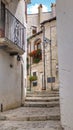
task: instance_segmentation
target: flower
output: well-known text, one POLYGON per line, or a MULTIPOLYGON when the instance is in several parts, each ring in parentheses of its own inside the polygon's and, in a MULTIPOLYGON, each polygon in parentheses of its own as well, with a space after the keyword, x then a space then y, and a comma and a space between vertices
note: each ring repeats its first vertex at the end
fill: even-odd
POLYGON ((29 52, 30 57, 34 58, 33 59, 33 63, 37 63, 40 62, 41 58, 42 60, 42 56, 41 49, 36 49, 38 50, 35 50, 30 53, 29 52))
POLYGON ((39 48, 38 50, 34 50, 28 54, 31 56, 31 57, 40 55, 41 54, 41 50, 39 48))
POLYGON ((31 57, 36 54, 36 50, 33 51, 28 54, 31 56, 31 57))

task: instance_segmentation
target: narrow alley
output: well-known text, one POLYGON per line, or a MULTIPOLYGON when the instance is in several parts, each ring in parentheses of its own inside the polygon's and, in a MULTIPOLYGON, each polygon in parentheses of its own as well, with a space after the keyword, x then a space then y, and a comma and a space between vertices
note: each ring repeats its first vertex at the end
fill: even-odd
POLYGON ((33 93, 32 91, 27 93, 26 100, 24 106, 16 109, 6 111, 2 113, 1 112, 0 126, 0 130, 61 130, 60 116, 59 99, 59 93, 58 91, 46 92, 48 91, 36 92, 33 93))

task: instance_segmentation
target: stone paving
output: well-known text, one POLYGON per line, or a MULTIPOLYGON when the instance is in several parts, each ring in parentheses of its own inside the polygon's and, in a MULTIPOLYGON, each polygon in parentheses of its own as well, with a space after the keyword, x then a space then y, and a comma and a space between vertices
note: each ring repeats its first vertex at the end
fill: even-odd
POLYGON ((28 121, 30 119, 31 120, 35 120, 33 121, 37 120, 41 120, 42 117, 42 120, 45 120, 46 117, 46 120, 48 116, 48 118, 51 117, 51 118, 55 116, 59 116, 60 114, 59 108, 58 107, 52 108, 47 109, 49 108, 42 108, 42 109, 37 107, 33 108, 34 107, 26 107, 28 108, 24 107, 22 107, 12 110, 10 110, 5 112, 4 111, 2 115, 6 117, 6 120, 10 120, 23 121, 28 121))
MULTIPOLYGON (((1 116, 4 117, 5 120, 0 120, 0 130, 61 130, 60 115, 60 113, 59 106, 51 107, 40 107, 42 108, 38 107, 32 107, 28 106, 30 107, 22 107, 12 110, 6 111, 2 113, 0 113, 1 116)), ((36 104, 38 102, 37 100, 36 104)), ((42 102, 44 103, 43 100, 42 102)), ((30 102, 29 100, 28 102, 30 102)), ((38 98, 37 99, 38 101, 38 98)))
POLYGON ((22 121, 0 121, 0 130, 61 130, 60 127, 60 122, 58 121, 36 121, 33 122, 29 121, 31 122, 24 121, 26 122, 22 121))

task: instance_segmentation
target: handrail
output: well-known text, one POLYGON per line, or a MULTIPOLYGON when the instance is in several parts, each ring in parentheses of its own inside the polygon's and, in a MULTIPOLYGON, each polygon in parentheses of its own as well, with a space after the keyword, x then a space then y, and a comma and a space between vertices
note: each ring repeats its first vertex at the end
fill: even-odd
POLYGON ((24 50, 25 46, 25 28, 23 24, 10 12, 6 7, 5 10, 1 9, 0 10, 0 35, 2 32, 2 36, 1 34, 0 37, 5 37, 11 41, 15 44, 17 45, 24 50))

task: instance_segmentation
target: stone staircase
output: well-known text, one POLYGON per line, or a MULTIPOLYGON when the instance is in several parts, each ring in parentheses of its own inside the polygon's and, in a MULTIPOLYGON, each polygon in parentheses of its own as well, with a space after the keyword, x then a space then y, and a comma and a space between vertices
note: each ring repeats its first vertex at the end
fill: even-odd
POLYGON ((30 116, 28 120, 33 120, 31 119, 36 120, 38 121, 39 119, 40 121, 45 120, 58 120, 59 122, 60 118, 60 114, 59 103, 59 92, 57 91, 51 91, 53 92, 49 91, 51 92, 41 91, 43 92, 28 92, 27 95, 24 106, 25 107, 29 108, 28 107, 31 109, 31 108, 34 109, 34 113, 32 113, 32 117, 30 116), (35 111, 36 109, 37 107, 37 111, 35 111))
POLYGON ((27 91, 27 97, 59 97, 59 91, 58 90, 54 91, 47 91, 44 90, 40 91, 27 91))
POLYGON ((47 92, 45 91, 39 92, 35 91, 37 92, 28 92, 26 98, 24 106, 27 107, 57 107, 58 106, 59 108, 59 92, 57 91, 53 91, 47 92))
MULTIPOLYGON (((60 115, 59 98, 59 92, 57 91, 48 92, 46 91, 38 92, 34 92, 30 91, 32 92, 27 92, 26 100, 25 101, 24 106, 13 110, 8 110, 10 111, 3 112, 2 116, 6 117, 5 118, 5 121, 0 121, 4 124, 2 126, 0 123, 0 128, 4 130, 5 130, 6 126, 8 130, 62 130, 61 125, 60 119, 60 115)), ((3 118, 2 120, 4 120, 3 118)))

